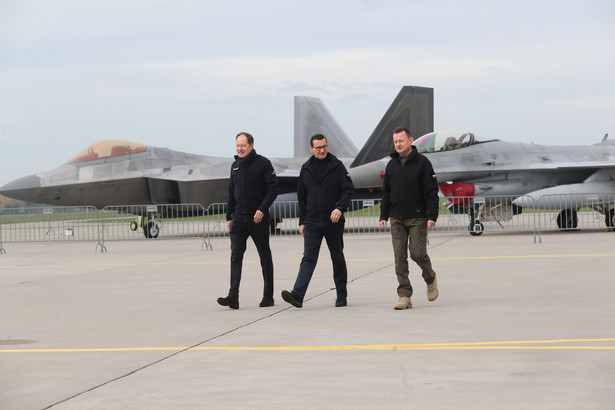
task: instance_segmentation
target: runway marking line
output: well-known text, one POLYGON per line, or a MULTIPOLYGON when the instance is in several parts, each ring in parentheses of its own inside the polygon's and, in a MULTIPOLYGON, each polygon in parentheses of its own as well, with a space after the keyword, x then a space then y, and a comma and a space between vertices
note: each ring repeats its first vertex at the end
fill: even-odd
POLYGON ((405 344, 361 345, 331 346, 221 346, 171 347, 144 347, 122 348, 97 348, 53 349, 1 349, 0 353, 64 353, 97 352, 176 351, 328 351, 351 350, 529 350, 615 350, 615 345, 582 345, 572 346, 560 345, 564 343, 586 343, 615 342, 615 338, 600 338, 596 339, 565 339, 551 340, 517 341, 475 342, 451 343, 405 344), (544 344, 556 344, 547 346, 544 344))

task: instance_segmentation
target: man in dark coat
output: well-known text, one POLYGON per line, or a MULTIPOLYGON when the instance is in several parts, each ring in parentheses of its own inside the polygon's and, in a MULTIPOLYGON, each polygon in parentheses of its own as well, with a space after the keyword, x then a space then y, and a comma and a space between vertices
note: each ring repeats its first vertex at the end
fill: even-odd
POLYGON ((300 173, 297 191, 299 210, 299 224, 300 232, 304 238, 304 251, 297 278, 292 291, 283 290, 282 295, 284 300, 296 307, 302 307, 305 294, 317 263, 319 251, 324 237, 330 252, 333 265, 333 276, 337 295, 335 306, 339 307, 347 305, 347 268, 343 251, 344 213, 350 205, 352 192, 354 188, 348 172, 342 162, 333 155, 328 152, 327 139, 321 134, 317 134, 311 137, 310 143, 313 156, 303 164, 300 173))
POLYGON ((392 239, 395 262, 395 269, 399 286, 397 290, 399 300, 394 306, 395 311, 412 308, 411 298, 413 291, 409 278, 408 253, 409 248, 411 259, 422 269, 422 276, 426 283, 428 300, 435 301, 439 294, 436 277, 427 252, 427 231, 436 225, 439 201, 437 180, 431 163, 424 155, 420 154, 412 144, 414 140, 408 128, 399 127, 394 130, 393 136, 395 151, 390 154, 391 158, 386 167, 383 185, 383 197, 381 202, 380 225, 384 230, 387 226, 387 219, 390 218, 392 239))
POLYGON ((235 309, 239 309, 239 287, 241 279, 243 257, 247 247, 247 238, 251 236, 259 254, 264 284, 263 297, 259 307, 274 306, 273 261, 269 241, 269 232, 270 220, 269 209, 278 194, 278 183, 276 174, 269 159, 257 154, 253 148, 255 139, 249 133, 241 132, 236 137, 236 152, 235 161, 232 165, 228 190, 227 213, 226 217, 231 241, 231 260, 230 287, 228 296, 218 298, 217 302, 221 305, 235 309))

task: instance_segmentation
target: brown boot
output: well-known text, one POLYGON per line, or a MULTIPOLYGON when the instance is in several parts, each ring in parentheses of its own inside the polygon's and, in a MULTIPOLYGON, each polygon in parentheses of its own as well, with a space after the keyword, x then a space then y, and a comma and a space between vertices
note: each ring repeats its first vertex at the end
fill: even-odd
POLYGON ((427 292, 428 300, 430 301, 434 301, 438 298, 439 293, 437 285, 437 279, 434 279, 433 283, 427 285, 427 292))
POLYGON ((227 306, 232 309, 238 309, 239 307, 239 303, 238 298, 230 295, 226 296, 228 297, 218 297, 217 302, 222 306, 227 306))
POLYGON ((410 309, 412 308, 412 304, 411 299, 410 297, 400 297, 399 301, 394 305, 394 309, 397 310, 401 310, 410 309))

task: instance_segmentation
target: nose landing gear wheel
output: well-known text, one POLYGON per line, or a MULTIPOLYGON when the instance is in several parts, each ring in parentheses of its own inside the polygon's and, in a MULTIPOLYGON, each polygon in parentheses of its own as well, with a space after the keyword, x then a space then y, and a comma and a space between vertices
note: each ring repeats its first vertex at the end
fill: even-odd
POLYGON ((146 238, 157 238, 159 233, 159 225, 154 221, 149 221, 145 227, 144 228, 144 234, 146 238))
POLYGON ((474 236, 478 236, 482 234, 484 231, 484 227, 481 221, 477 219, 474 222, 470 224, 468 228, 470 235, 474 236))
POLYGON ((605 223, 608 229, 609 228, 615 228, 615 208, 611 208, 606 212, 605 217, 605 223))

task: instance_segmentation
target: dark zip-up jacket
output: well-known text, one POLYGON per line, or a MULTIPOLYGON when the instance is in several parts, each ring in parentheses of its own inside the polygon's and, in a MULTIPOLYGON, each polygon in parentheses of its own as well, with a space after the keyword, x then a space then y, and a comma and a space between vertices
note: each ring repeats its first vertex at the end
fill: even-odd
MULTIPOLYGON (((354 188, 351 178, 342 162, 332 154, 328 153, 328 166, 322 177, 322 181, 319 181, 315 171, 311 165, 316 161, 322 161, 313 156, 303 164, 300 172, 297 190, 297 194, 299 207, 299 225, 303 225, 305 221, 316 221, 321 222, 330 221, 330 217, 333 210, 337 208, 344 213, 348 209, 354 188)), ((342 215, 340 222, 344 220, 342 215)))
POLYGON ((270 160, 263 156, 257 154, 253 149, 250 154, 244 159, 239 158, 236 154, 235 159, 231 167, 230 179, 228 189, 227 213, 226 220, 232 220, 234 214, 247 214, 252 215, 258 210, 264 213, 267 218, 269 215, 269 209, 276 198, 279 190, 277 177, 270 160))
POLYGON ((390 154, 391 159, 386 166, 383 184, 383 196, 381 204, 380 220, 386 220, 391 216, 399 218, 426 218, 433 221, 437 221, 439 200, 437 179, 431 163, 426 157, 418 152, 416 147, 412 146, 412 150, 403 166, 398 153, 394 152, 390 154))

